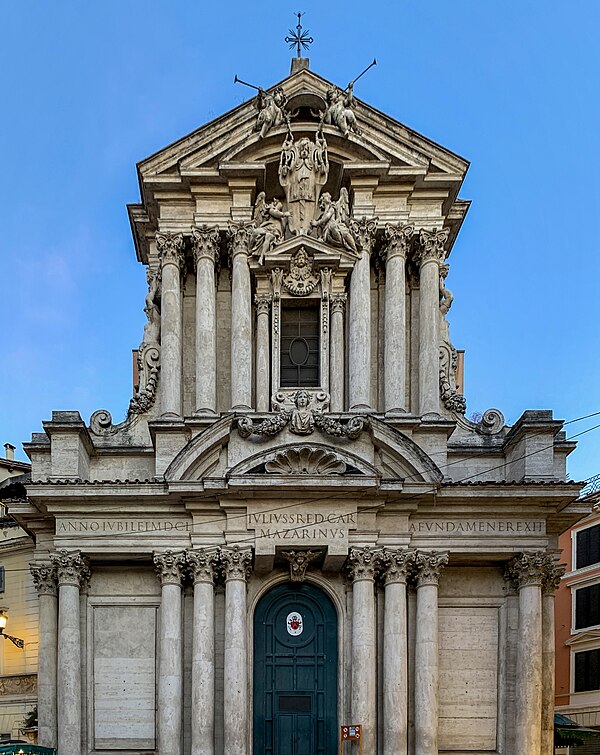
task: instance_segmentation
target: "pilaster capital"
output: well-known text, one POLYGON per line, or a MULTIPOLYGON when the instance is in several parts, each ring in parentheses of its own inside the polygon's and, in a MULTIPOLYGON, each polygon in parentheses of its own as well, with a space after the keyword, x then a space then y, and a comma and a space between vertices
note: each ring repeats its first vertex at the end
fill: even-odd
POLYGON ((330 302, 332 313, 340 312, 343 314, 347 300, 347 293, 333 293, 330 297, 330 302))
POLYGON ((566 565, 556 563, 552 558, 552 556, 548 555, 548 560, 542 582, 542 590, 544 595, 550 596, 554 596, 555 591, 559 587, 561 580, 565 573, 566 569, 566 565))
POLYGON ((206 259, 215 264, 217 257, 219 242, 219 231, 218 226, 209 226, 205 224, 197 227, 192 227, 192 245, 194 260, 196 269, 200 259, 206 259))
POLYGON ((71 585, 80 588, 87 586, 91 574, 90 570, 89 561, 86 556, 82 555, 80 551, 69 552, 65 550, 61 550, 50 554, 50 560, 56 571, 58 586, 71 585))
POLYGON ((54 564, 38 564, 32 563, 30 566, 30 571, 32 575, 34 584, 38 595, 45 595, 56 596, 58 583, 56 568, 54 564))
POLYGON ((199 549, 187 552, 186 558, 190 573, 194 584, 205 583, 214 584, 217 563, 218 563, 215 550, 199 549))
POLYGON ((268 315, 271 304, 273 298, 272 294, 256 294, 254 298, 254 302, 256 307, 256 312, 257 316, 264 314, 268 315))
POLYGON ((236 545, 231 547, 219 548, 219 559, 226 582, 235 580, 246 581, 251 572, 252 557, 252 553, 251 549, 241 549, 236 545))
POLYGON ((378 217, 368 218, 364 216, 357 220, 352 220, 350 224, 352 233, 359 243, 359 247, 369 255, 371 254, 374 244, 377 227, 378 217))
POLYGON ((448 564, 449 556, 448 552, 440 552, 432 551, 430 552, 417 552, 414 560, 416 581, 417 587, 418 588, 428 585, 438 585, 442 569, 448 564))
POLYGON ((182 271, 185 265, 184 246, 184 241, 183 234, 179 233, 165 232, 156 232, 156 238, 157 249, 163 267, 168 264, 174 264, 182 271))
POLYGON ((420 248, 417 256, 421 266, 430 261, 442 263, 446 256, 446 251, 445 246, 449 236, 449 229, 434 229, 430 231, 425 229, 420 229, 420 248))
POLYGON ((374 581, 376 574, 380 568, 381 560, 381 551, 372 549, 368 546, 361 548, 351 548, 348 555, 348 577, 354 582, 363 580, 374 581))
POLYGON ((548 572, 549 565, 552 565, 552 557, 541 552, 523 552, 514 557, 507 565, 505 572, 505 579, 514 586, 517 591, 524 587, 533 586, 541 587, 548 572))
POLYGON ((412 571, 414 567, 416 555, 414 551, 406 549, 392 549, 384 548, 381 553, 382 573, 384 585, 392 584, 396 583, 405 584, 409 575, 412 571))
POLYGON ((162 586, 169 584, 181 585, 186 569, 187 563, 185 551, 179 552, 174 552, 169 549, 161 553, 153 553, 153 559, 157 574, 160 580, 162 586))
POLYGON ((248 257, 250 253, 251 242, 252 236, 255 226, 254 222, 246 222, 242 221, 238 222, 230 221, 228 225, 227 235, 229 246, 229 254, 232 261, 238 254, 242 254, 248 257))
POLYGON ((385 231, 386 245, 380 254, 386 263, 391 259, 395 257, 401 257, 405 260, 409 248, 410 240, 414 233, 415 229, 413 225, 399 223, 395 225, 386 224, 385 231))

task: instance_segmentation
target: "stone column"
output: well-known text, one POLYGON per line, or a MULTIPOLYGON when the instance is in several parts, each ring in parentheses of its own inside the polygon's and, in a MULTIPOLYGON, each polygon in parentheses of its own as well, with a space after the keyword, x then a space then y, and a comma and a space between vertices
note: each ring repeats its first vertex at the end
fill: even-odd
POLYGON ((192 651, 191 748, 191 755, 214 755, 214 692, 215 670, 214 621, 214 581, 216 560, 214 554, 205 550, 189 551, 187 558, 194 584, 194 598, 192 651))
POLYGON ((272 298, 272 294, 256 294, 255 299, 257 321, 256 342, 256 408, 258 412, 268 412, 270 407, 270 377, 269 373, 270 355, 270 333, 269 314, 272 298))
POLYGON ((383 755, 407 755, 408 709, 408 648, 407 625, 407 598, 406 587, 407 575, 414 560, 414 552, 406 550, 393 550, 385 549, 383 553, 385 595, 383 665, 383 755))
POLYGON ((439 414, 440 404, 440 389, 439 385, 440 363, 439 351, 440 347, 439 320, 440 274, 440 264, 446 256, 445 246, 449 235, 449 229, 435 230, 431 231, 421 230, 420 237, 421 246, 420 255, 419 338, 419 399, 420 415, 439 414))
POLYGON ((216 289, 215 266, 218 254, 219 238, 218 227, 203 225, 197 228, 192 228, 192 239, 196 277, 196 413, 216 413, 216 289))
POLYGON ((377 226, 377 218, 371 219, 363 218, 352 223, 352 229, 359 242, 360 252, 351 275, 350 288, 349 345, 349 405, 350 411, 370 410, 371 406, 371 290, 370 279, 370 258, 377 226))
POLYGON ((417 603, 415 657, 415 755, 438 755, 439 680, 438 615, 438 586, 441 570, 448 562, 448 553, 421 552, 416 555, 417 603))
POLYGON ((181 272, 184 268, 185 262, 183 248, 184 242, 182 234, 167 233, 156 233, 156 243, 162 266, 161 310, 161 411, 163 416, 181 417, 182 412, 182 305, 181 272))
POLYGON ((555 626, 554 599, 555 593, 565 572, 565 566, 554 563, 551 556, 547 556, 544 578, 542 584, 542 709, 541 732, 541 755, 554 755, 554 713, 555 691, 555 626))
POLYGON ((252 557, 250 550, 241 550, 236 546, 221 549, 220 558, 225 576, 225 627, 224 650, 224 752, 228 755, 247 755, 249 751, 249 728, 248 705, 249 687, 247 641, 248 620, 246 601, 246 583, 250 570, 252 557))
POLYGON ((38 743, 44 747, 57 748, 57 642, 58 634, 57 576, 55 566, 47 564, 31 564, 30 569, 39 598, 39 623, 38 676, 38 743))
POLYGON ((406 257, 410 240, 414 232, 414 226, 399 224, 394 226, 387 224, 385 232, 388 243, 383 255, 386 266, 385 302, 384 369, 384 411, 389 412, 407 411, 407 392, 406 387, 407 369, 406 360, 407 338, 406 313, 406 276, 405 271, 406 257))
POLYGON ((331 314, 330 373, 330 412, 339 413, 344 411, 345 362, 344 357, 345 348, 344 339, 344 309, 347 298, 346 293, 333 293, 330 298, 331 314))
POLYGON ((174 553, 168 550, 163 553, 154 555, 154 562, 161 585, 160 630, 159 643, 158 690, 157 710, 158 714, 158 752, 167 755, 176 755, 181 752, 182 744, 183 692, 183 653, 182 630, 182 581, 186 566, 185 552, 174 553))
POLYGON ((375 574, 378 563, 378 553, 366 548, 351 548, 348 558, 351 579, 353 584, 352 621, 352 670, 351 711, 353 722, 363 724, 363 751, 365 755, 374 755, 377 751, 376 708, 377 704, 376 671, 375 592, 375 574))
POLYGON ((89 561, 79 552, 68 552, 64 550, 50 555, 51 560, 56 570, 59 589, 57 685, 57 755, 80 755, 82 751, 81 688, 81 644, 80 621, 80 586, 89 579, 89 561))
POLYGON ((249 253, 249 245, 252 229, 252 224, 242 222, 238 223, 230 222, 228 232, 232 274, 231 305, 231 403, 232 409, 247 410, 251 409, 252 383, 252 323, 251 300, 251 280, 248 262, 249 253))
POLYGON ((517 665, 515 740, 518 744, 519 750, 528 755, 541 755, 542 697, 542 601, 541 588, 547 566, 547 559, 543 553, 522 553, 511 561, 507 568, 507 576, 518 590, 519 604, 517 665))

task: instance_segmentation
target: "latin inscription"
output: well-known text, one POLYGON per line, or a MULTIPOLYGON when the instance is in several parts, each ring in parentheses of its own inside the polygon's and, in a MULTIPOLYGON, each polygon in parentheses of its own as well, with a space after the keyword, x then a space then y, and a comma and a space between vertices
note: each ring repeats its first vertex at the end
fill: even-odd
POLYGON ((349 527, 356 527, 356 513, 331 513, 325 514, 317 512, 302 513, 298 512, 262 512, 247 514, 247 527, 254 530, 257 538, 287 541, 320 540, 328 541, 335 540, 346 540, 349 527))
POLYGON ((168 532, 191 532, 193 528, 192 522, 182 521, 154 520, 109 520, 84 519, 80 520, 57 520, 56 531, 58 535, 73 533, 129 534, 134 533, 142 533, 146 534, 168 532))
POLYGON ((442 521, 421 521, 409 523, 409 534, 462 534, 487 535, 510 534, 545 534, 545 522, 541 521, 511 520, 446 520, 442 521))

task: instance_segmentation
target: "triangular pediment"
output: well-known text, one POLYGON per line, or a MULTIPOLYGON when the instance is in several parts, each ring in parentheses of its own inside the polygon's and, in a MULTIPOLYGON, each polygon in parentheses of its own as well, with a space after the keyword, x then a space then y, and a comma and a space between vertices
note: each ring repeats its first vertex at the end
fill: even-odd
POLYGON ((347 271, 352 269, 358 257, 345 249, 333 247, 319 240, 305 234, 301 234, 288 239, 277 245, 265 255, 264 262, 260 265, 255 259, 251 262, 252 267, 270 269, 288 267, 293 257, 302 249, 312 258, 315 268, 327 267, 347 271))
MULTIPOLYGON (((197 173, 219 175, 219 167, 227 163, 269 160, 279 151, 286 130, 284 126, 273 128, 263 140, 254 129, 257 114, 253 98, 217 119, 201 127, 141 162, 138 167, 142 180, 166 175, 186 177, 197 173)), ((462 181, 468 167, 468 162, 357 98, 355 111, 363 134, 344 137, 334 126, 325 126, 324 130, 333 157, 342 161, 362 159, 366 162, 388 163, 390 172, 399 176, 408 175, 411 168, 416 175, 429 175, 432 180, 438 180, 443 176, 450 180, 462 181)), ((328 90, 333 84, 311 71, 304 70, 285 79, 272 87, 281 86, 289 102, 316 113, 328 90)), ((316 117, 311 120, 292 120, 292 131, 314 130, 319 123, 316 117)))

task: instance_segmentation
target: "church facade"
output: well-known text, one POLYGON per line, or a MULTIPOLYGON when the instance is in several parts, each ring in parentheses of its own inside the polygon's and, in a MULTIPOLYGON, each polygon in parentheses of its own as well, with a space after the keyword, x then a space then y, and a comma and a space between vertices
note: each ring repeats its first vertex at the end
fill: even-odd
MULTIPOLYGON (((467 420, 458 353, 450 340, 447 317, 453 298, 445 283, 449 257, 470 204, 458 196, 469 163, 317 75, 298 57, 285 81, 139 163, 141 202, 128 208, 137 256, 147 270, 146 325, 137 358, 138 384, 125 420, 115 425, 108 411, 96 411, 87 424, 75 411, 56 411, 26 446, 33 467, 26 497, 11 509, 37 540, 32 568, 40 610, 39 741, 65 755, 111 753, 174 755, 329 755, 340 752, 341 728, 359 724, 364 755, 433 755, 440 753, 552 754, 553 592, 560 575, 557 535, 582 515, 577 486, 566 482, 565 463, 573 447, 550 411, 528 411, 510 428, 496 409, 467 420)), ((343 752, 359 752, 357 740, 342 743, 343 752)))

